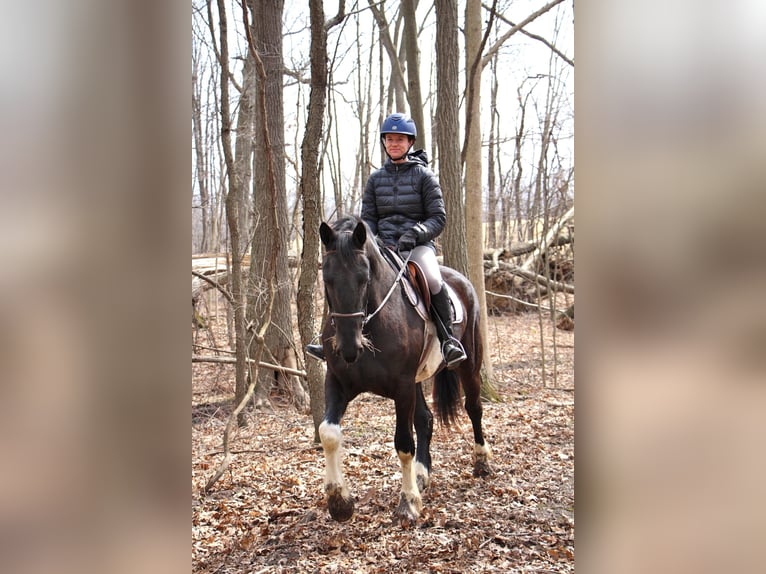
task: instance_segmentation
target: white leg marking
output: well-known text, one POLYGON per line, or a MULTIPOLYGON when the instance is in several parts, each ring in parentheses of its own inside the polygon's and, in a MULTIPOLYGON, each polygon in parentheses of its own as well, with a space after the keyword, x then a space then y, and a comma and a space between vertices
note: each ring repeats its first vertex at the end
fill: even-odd
POLYGON ((325 488, 336 485, 340 487, 343 497, 348 497, 349 493, 344 481, 341 466, 341 462, 342 432, 340 426, 336 424, 331 424, 324 421, 320 424, 319 431, 320 439, 324 450, 326 466, 325 483, 325 488))
POLYGON ((401 493, 404 500, 406 500, 415 518, 419 515, 422 508, 422 502, 416 480, 416 477, 413 466, 413 455, 403 452, 397 451, 400 460, 402 473, 402 489, 401 493))
POLYGON ((484 445, 474 444, 474 454, 477 459, 484 460, 488 460, 492 458, 492 452, 488 442, 487 441, 484 445))
POLYGON ((415 470, 415 474, 416 478, 418 477, 422 477, 423 483, 424 488, 430 484, 430 476, 428 471, 424 465, 421 462, 417 461, 414 464, 415 470))

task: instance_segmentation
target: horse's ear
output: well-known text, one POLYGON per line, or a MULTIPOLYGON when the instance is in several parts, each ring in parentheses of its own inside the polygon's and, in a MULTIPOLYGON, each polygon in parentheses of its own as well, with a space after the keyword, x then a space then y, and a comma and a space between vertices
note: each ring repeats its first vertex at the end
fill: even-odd
POLYGON ((364 247, 367 237, 367 231, 366 227, 364 223, 360 221, 356 226, 353 233, 353 239, 356 247, 360 249, 364 247))
POLYGON ((334 242, 336 235, 332 228, 326 223, 322 222, 320 226, 320 236, 321 240, 325 247, 330 248, 332 242, 334 242))

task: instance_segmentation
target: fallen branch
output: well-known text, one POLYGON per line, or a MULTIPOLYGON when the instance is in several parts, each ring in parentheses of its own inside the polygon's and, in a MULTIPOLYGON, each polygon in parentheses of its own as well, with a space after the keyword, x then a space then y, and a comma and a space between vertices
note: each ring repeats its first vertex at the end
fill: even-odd
POLYGON ((567 283, 559 282, 538 274, 500 260, 499 266, 513 274, 526 278, 557 291, 561 291, 572 294, 575 294, 575 286, 567 283))
POLYGON ((541 305, 536 304, 527 302, 509 295, 502 294, 487 290, 486 294, 494 296, 499 298, 508 299, 523 305, 533 308, 539 309, 553 313, 565 313, 565 311, 552 308, 553 307, 545 307, 541 305))
POLYGON ((542 255, 547 251, 549 246, 555 239, 561 230, 574 216, 574 204, 551 228, 537 247, 520 267, 526 271, 530 270, 542 255))
POLYGON ((199 272, 192 270, 192 275, 197 277, 203 280, 222 293, 227 300, 233 305, 234 301, 232 294, 219 283, 213 279, 199 272))
MULTIPOLYGON (((257 363, 259 366, 274 370, 280 371, 305 378, 307 377, 306 372, 262 361, 258 362, 253 359, 245 358, 248 363, 257 363)), ((216 363, 235 364, 237 360, 233 357, 225 357, 201 355, 192 355, 192 362, 203 362, 216 363)))

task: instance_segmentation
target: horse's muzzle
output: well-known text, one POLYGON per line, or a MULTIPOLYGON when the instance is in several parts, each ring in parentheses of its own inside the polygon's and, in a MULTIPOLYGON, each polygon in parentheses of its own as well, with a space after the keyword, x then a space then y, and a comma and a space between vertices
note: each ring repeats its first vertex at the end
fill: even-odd
POLYGON ((363 348, 360 346, 356 347, 349 347, 342 350, 340 354, 344 361, 348 364, 352 364, 356 362, 362 354, 363 348))

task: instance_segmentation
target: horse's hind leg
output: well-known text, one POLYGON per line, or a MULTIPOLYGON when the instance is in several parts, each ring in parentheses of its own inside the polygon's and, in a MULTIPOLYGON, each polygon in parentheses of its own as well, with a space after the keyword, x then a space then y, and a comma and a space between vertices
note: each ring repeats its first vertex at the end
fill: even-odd
POLYGON ((397 398, 395 402, 396 416, 395 446, 401 464, 402 480, 402 487, 400 495, 400 501, 395 513, 403 525, 408 525, 414 523, 420 515, 422 507, 422 502, 416 478, 414 461, 415 447, 412 432, 413 420, 416 401, 415 397, 416 393, 413 387, 411 392, 397 398))
POLYGON ((480 395, 481 381, 479 370, 473 368, 469 361, 465 361, 457 368, 465 394, 465 408, 471 421, 474 435, 474 461, 473 476, 482 477, 492 474, 492 470, 489 462, 492 456, 491 449, 483 434, 482 423, 483 408, 480 395))
POLYGON ((433 430, 433 415, 428 407, 423 393, 422 384, 418 383, 416 386, 416 401, 414 423, 417 439, 415 470, 417 486, 421 492, 427 488, 430 482, 431 464, 430 446, 433 430))

